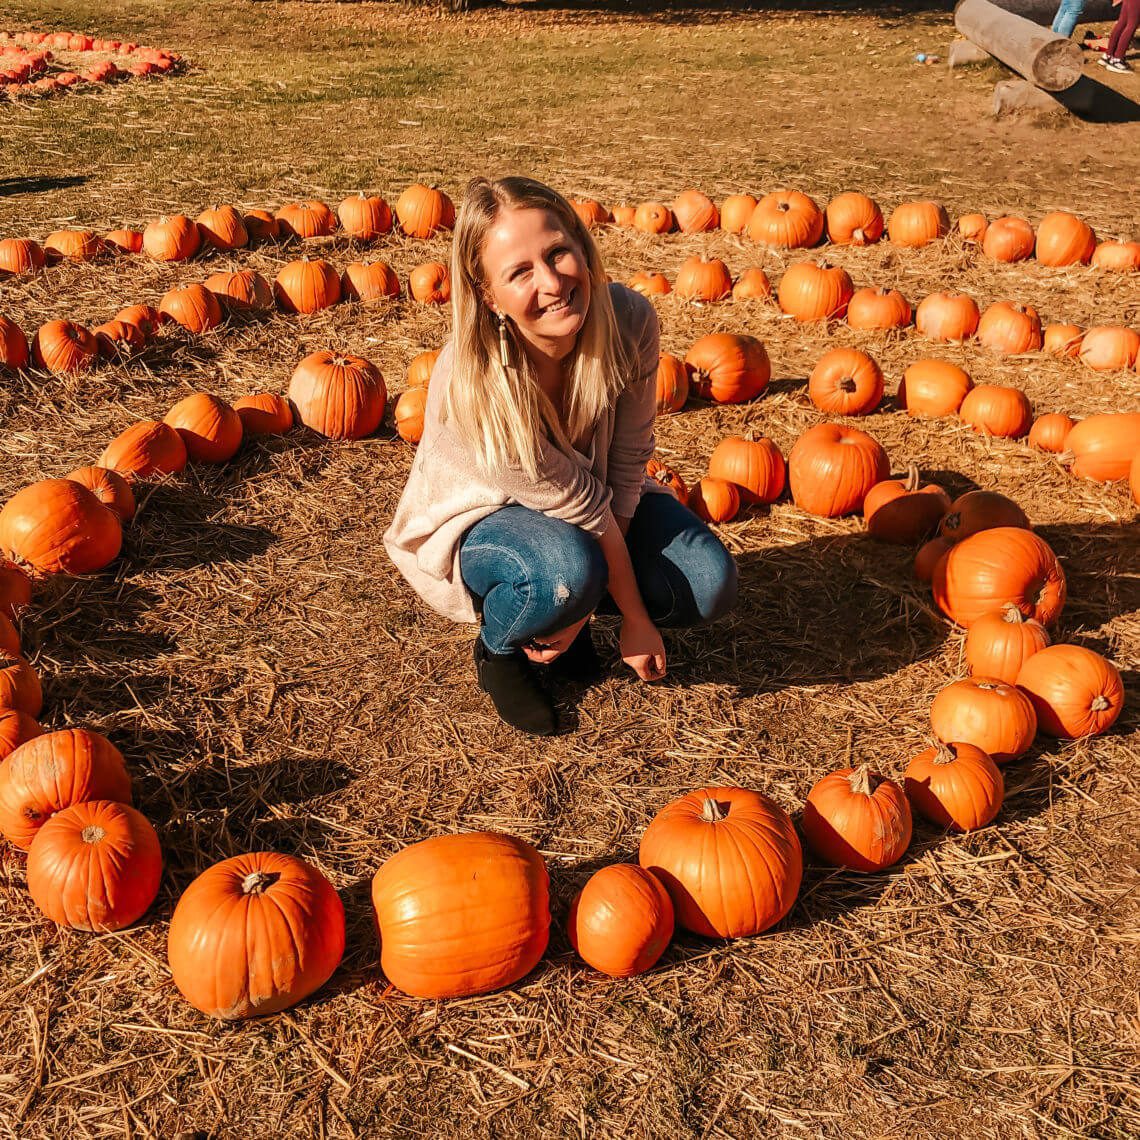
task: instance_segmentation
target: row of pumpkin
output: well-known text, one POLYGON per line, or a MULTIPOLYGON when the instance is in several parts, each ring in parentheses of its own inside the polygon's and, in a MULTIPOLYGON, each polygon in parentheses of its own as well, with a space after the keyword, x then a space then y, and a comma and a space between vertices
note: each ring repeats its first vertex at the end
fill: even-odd
POLYGON ((183 61, 181 54, 128 41, 95 38, 77 33, 13 33, 0 31, 0 96, 6 95, 10 98, 55 94, 83 84, 100 84, 137 77, 161 76, 173 72, 183 61), (130 61, 122 67, 109 59, 103 59, 79 70, 58 68, 48 75, 48 65, 55 60, 53 50, 72 53, 95 52, 130 56, 130 61))
MULTIPOLYGON (((454 228, 455 208, 452 199, 440 188, 415 183, 400 194, 394 212, 383 197, 361 193, 345 198, 334 211, 319 198, 289 203, 273 212, 222 205, 203 211, 196 219, 178 214, 152 221, 143 230, 121 229, 102 237, 89 230, 60 230, 47 237, 41 251, 50 259, 91 260, 107 250, 144 254, 158 261, 186 260, 205 249, 233 250, 254 242, 331 237, 338 231, 358 241, 372 242, 391 232, 395 223, 406 236, 425 239, 454 228)), ((612 223, 655 235, 677 229, 690 234, 719 228, 781 250, 818 246, 825 233, 830 244, 860 246, 877 242, 885 231, 894 245, 917 249, 949 235, 951 228, 945 208, 932 201, 905 202, 896 207, 886 224, 879 206, 865 194, 850 191, 836 196, 823 211, 809 196, 797 191, 776 191, 758 199, 746 194, 729 195, 719 207, 699 190, 684 191, 670 206, 655 202, 615 207, 612 213, 593 199, 569 199, 587 228, 612 223)), ((1042 265, 1057 267, 1089 264, 1108 271, 1129 272, 1140 270, 1140 240, 1098 240, 1091 226, 1069 211, 1055 211, 1043 217, 1036 231, 1026 219, 1008 214, 989 222, 981 213, 960 217, 955 231, 963 243, 977 245, 986 256, 1000 263, 1035 259, 1042 265)), ((31 238, 0 241, 0 273, 27 273, 39 270, 31 238), (21 243, 21 255, 9 243, 21 243)))

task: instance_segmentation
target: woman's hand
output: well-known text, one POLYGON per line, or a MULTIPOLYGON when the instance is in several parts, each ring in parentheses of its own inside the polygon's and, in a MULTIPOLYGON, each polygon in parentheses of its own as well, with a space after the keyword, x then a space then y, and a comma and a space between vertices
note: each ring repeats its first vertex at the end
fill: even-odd
POLYGON ((532 662, 538 664, 549 664, 558 658, 573 642, 583 627, 589 619, 588 615, 576 623, 556 633, 539 638, 521 647, 526 657, 532 662))
POLYGON ((666 656, 661 633, 648 617, 627 617, 623 620, 620 635, 620 650, 623 661, 632 668, 643 681, 660 680, 666 674, 666 656))

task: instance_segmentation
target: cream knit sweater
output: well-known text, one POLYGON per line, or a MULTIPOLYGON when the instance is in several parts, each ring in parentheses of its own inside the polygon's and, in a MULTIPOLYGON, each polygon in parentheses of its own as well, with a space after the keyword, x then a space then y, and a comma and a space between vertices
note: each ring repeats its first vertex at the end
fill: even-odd
POLYGON ((544 443, 538 480, 532 480, 519 469, 505 469, 488 474, 479 470, 467 444, 439 415, 451 371, 452 347, 449 340, 432 370, 424 419, 424 431, 403 493, 383 540, 392 561, 415 590, 439 613, 457 622, 477 622, 475 604, 460 575, 460 546, 465 533, 477 522, 505 505, 519 504, 574 525, 597 537, 604 533, 612 515, 632 517, 644 491, 664 490, 645 475, 645 466, 653 451, 659 338, 658 316, 648 299, 617 283, 609 285, 617 322, 636 370, 613 407, 599 422, 586 452, 565 453, 549 440, 544 443))

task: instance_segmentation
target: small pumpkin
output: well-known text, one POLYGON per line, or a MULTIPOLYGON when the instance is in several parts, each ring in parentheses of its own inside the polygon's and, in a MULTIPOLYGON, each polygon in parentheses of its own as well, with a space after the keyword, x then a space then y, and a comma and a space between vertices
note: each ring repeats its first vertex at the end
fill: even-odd
POLYGON ((0 241, 0 275, 28 276, 38 272, 44 267, 46 260, 44 249, 36 242, 27 238, 7 238, 0 241))
POLYGON ((269 211, 262 209, 253 209, 243 214, 243 221, 251 244, 261 244, 278 240, 280 236, 280 224, 277 218, 269 211))
POLYGON ((387 398, 386 386, 380 370, 368 360, 351 354, 337 354, 330 351, 318 351, 307 356, 299 362, 290 380, 288 395, 302 423, 323 435, 339 439, 359 439, 374 432, 382 420, 387 398))
POLYGON ((639 204, 636 209, 633 224, 634 228, 646 233, 655 234, 669 233, 674 227, 674 220, 671 210, 661 203, 649 201, 639 204))
POLYGON ((99 343, 96 337, 90 330, 66 320, 53 320, 42 325, 35 334, 31 346, 32 358, 38 367, 56 374, 87 372, 95 366, 99 353, 99 343))
POLYGON ((1079 326, 1072 324, 1050 324, 1043 329, 1043 351, 1050 354, 1075 359, 1079 357, 1083 336, 1083 332, 1079 326))
POLYGON ((795 505, 808 513, 823 517, 836 517, 860 511, 867 494, 875 484, 889 477, 889 461, 883 447, 868 434, 857 429, 834 423, 823 423, 809 429, 795 443, 789 455, 788 466, 789 485, 795 505))
POLYGON ((1048 646, 1051 641, 1045 627, 1037 620, 1027 617, 1014 605, 1007 604, 1003 607, 987 612, 975 620, 967 632, 964 651, 971 675, 996 679, 1014 685, 1021 667, 1029 657, 1048 646))
POLYGON ((250 239, 241 212, 231 205, 221 205, 205 210, 197 217, 196 222, 204 245, 221 250, 232 250, 246 246, 250 239))
POLYGON ((784 491, 786 480, 786 463, 776 444, 765 436, 760 438, 729 436, 719 441, 709 461, 709 476, 729 482, 737 487, 742 503, 750 504, 761 503, 767 504, 776 501, 784 491))
POLYGON ((162 870, 161 848, 153 827, 140 812, 126 804, 112 800, 98 799, 65 807, 45 822, 30 845, 27 860, 27 884, 30 897, 44 915, 57 924, 79 930, 95 932, 118 931, 133 924, 149 909, 158 893, 162 870))
POLYGON ((56 263, 62 260, 81 261, 90 261, 96 259, 103 251, 102 239, 92 231, 83 229, 57 231, 48 235, 42 243, 46 261, 56 263))
POLYGON ((393 223, 392 212, 387 202, 380 196, 366 196, 361 192, 343 200, 338 207, 337 214, 342 228, 347 235, 361 241, 373 241, 391 231, 393 223))
POLYGON ((1036 258, 1040 264, 1055 267, 1089 264, 1098 242, 1092 227, 1081 219, 1066 211, 1055 211, 1046 215, 1039 223, 1036 238, 1036 258))
POLYGON ((1035 309, 1030 306, 1001 301, 993 303, 982 315, 978 325, 977 335, 980 343, 994 351, 1003 354, 1017 354, 1040 351, 1043 341, 1041 322, 1035 309))
POLYGON ((569 199, 570 204, 581 221, 586 228, 593 228, 606 224, 611 221, 611 214, 602 204, 594 199, 587 198, 585 199, 569 199))
POLYGON ((957 225, 958 236, 964 244, 981 244, 988 228, 988 222, 984 214, 974 212, 963 215, 959 218, 957 225))
POLYGON ((1115 723, 1123 707, 1124 691, 1122 679, 1116 667, 1100 654, 1081 646, 1062 644, 1044 647, 1025 661, 1018 674, 1017 685, 1028 697, 1036 711, 1041 731, 1051 736, 1071 739, 1103 733, 1115 723))
POLYGON ((749 219, 745 229, 746 235, 754 241, 781 248, 804 248, 816 245, 823 236, 825 221, 823 213, 810 197, 798 191, 781 190, 767 194, 758 202, 749 219))
POLYGON ((193 334, 199 334, 210 330, 221 324, 224 317, 218 298, 203 285, 197 283, 167 291, 161 300, 158 310, 193 334))
POLYGON ((189 216, 179 214, 161 218, 148 224, 143 230, 143 252, 154 260, 168 262, 189 260, 198 252, 201 242, 201 233, 196 223, 189 216))
POLYGON ((111 320, 90 330, 97 343, 99 356, 106 360, 126 360, 146 346, 146 337, 138 326, 117 320, 111 320))
POLYGON ((65 477, 80 484, 93 493, 97 499, 115 513, 122 524, 131 521, 136 514, 136 502, 130 485, 122 475, 111 469, 98 466, 86 466, 73 471, 65 477))
POLYGON ((549 877, 541 854, 530 845, 511 836, 485 832, 436 836, 404 848, 382 865, 372 882, 372 898, 381 944, 381 965, 390 982, 403 992, 426 999, 468 996, 494 991, 518 981, 534 968, 549 944, 549 877))
POLYGON ((931 582, 938 564, 954 545, 952 541, 942 536, 937 536, 921 546, 916 554, 913 569, 915 579, 920 582, 927 583, 931 582))
POLYGON ((37 674, 30 664, 23 657, 13 658, 0 657, 0 709, 14 709, 23 712, 32 717, 38 717, 43 707, 42 690, 37 674))
POLYGON ((882 370, 873 358, 859 349, 838 347, 825 352, 813 369, 808 380, 808 395, 815 407, 824 413, 848 416, 857 416, 871 414, 882 400, 884 385, 882 370))
POLYGON ((35 718, 18 709, 0 708, 0 768, 5 759, 19 746, 43 734, 43 729, 35 718))
POLYGON ((706 260, 699 255, 693 255, 684 262, 678 272, 674 290, 679 297, 698 301, 713 302, 723 300, 732 294, 732 277, 724 263, 718 259, 706 260))
POLYGON ((1065 438, 1063 455, 1074 462, 1070 471, 1076 476, 1100 482, 1128 479, 1132 459, 1140 449, 1140 413, 1106 413, 1088 417, 1073 427, 1065 438))
POLYGON ((706 476, 690 489, 687 506, 704 522, 721 523, 732 521, 739 513, 741 502, 739 490, 736 485, 726 480, 710 476, 706 476))
POLYGON ((740 234, 744 232, 748 222, 758 203, 756 198, 749 194, 739 193, 727 196, 722 202, 720 208, 720 226, 722 231, 731 234, 740 234))
POLYGON ((898 392, 898 402, 912 417, 943 417, 957 414, 966 396, 974 385, 968 373, 958 366, 945 361, 927 358, 916 361, 905 370, 898 392))
POLYGON ((940 534, 955 543, 982 531, 999 527, 1016 527, 1031 530, 1031 525, 1025 513, 1017 503, 999 492, 980 490, 974 490, 963 494, 954 500, 940 527, 940 534))
POLYGON ((958 413, 962 421, 971 425, 976 431, 984 431, 995 437, 1016 439, 1027 435, 1033 422, 1032 408, 1024 392, 1019 389, 997 385, 983 384, 974 387, 964 398, 958 413))
POLYGON ((113 251, 126 254, 135 254, 143 252, 143 235, 141 231, 123 228, 111 231, 104 235, 103 239, 104 247, 109 247, 113 251))
POLYGON ((397 274, 389 265, 381 261, 367 263, 352 263, 347 266, 341 280, 342 293, 344 297, 362 301, 371 301, 399 297, 401 292, 401 285, 397 274))
POLYGON ((771 364, 763 342, 747 334, 713 333, 700 338, 689 348, 684 361, 692 389, 702 398, 721 403, 743 403, 758 397, 768 385, 771 374, 771 364))
POLYGON ((10 557, 22 560, 41 572, 91 573, 102 569, 118 556, 123 541, 119 518, 86 488, 68 479, 48 479, 31 484, 12 496, 0 511, 0 548, 10 557))
POLYGON ((885 330, 897 328, 904 328, 910 324, 912 317, 911 305, 898 290, 865 287, 857 290, 851 296, 847 310, 847 321, 850 327, 861 330, 885 330))
POLYGON ((942 291, 928 295, 919 305, 915 314, 916 330, 929 339, 946 342, 960 342, 970 338, 977 332, 980 320, 980 314, 976 302, 966 294, 942 291))
POLYGON ((665 353, 660 355, 656 378, 657 411, 659 415, 679 412, 687 401, 689 393, 689 381, 687 372, 683 361, 674 355, 665 353))
POLYGON ((0 369, 21 370, 28 366, 30 359, 30 352, 28 342, 21 328, 13 321, 0 313, 0 369))
POLYGON ((828 239, 832 244, 862 246, 877 243, 884 231, 884 219, 878 204, 862 192, 848 191, 838 195, 829 202, 825 211, 826 230, 828 239))
POLYGON ((614 224, 626 228, 633 228, 636 214, 636 207, 626 204, 620 204, 614 206, 611 210, 614 224))
POLYGON ((395 404, 393 416, 397 432, 404 441, 416 444, 421 440, 424 428, 424 418, 427 395, 427 389, 418 387, 408 389, 400 395, 395 404))
POLYGON ((660 879, 673 900, 676 921, 684 928, 704 937, 737 938, 762 933, 785 917, 794 904, 802 878, 802 850, 790 818, 777 804, 763 794, 738 787, 705 787, 685 795, 661 809, 644 831, 639 848, 639 864, 660 879))
POLYGON ((1032 744, 1037 730, 1037 717, 1029 698, 1011 683, 985 676, 973 676, 952 683, 937 694, 931 706, 930 719, 934 735, 945 744, 970 743, 984 752, 999 766, 1023 755, 1032 744))
POLYGON ((1082 363, 1096 371, 1126 370, 1134 366, 1140 353, 1140 334, 1130 328, 1119 326, 1093 326, 1083 334, 1078 354, 1082 363))
POLYGON ((271 312, 274 306, 273 286, 256 270, 247 269, 234 272, 220 272, 212 275, 203 283, 205 288, 215 295, 222 307, 232 313, 248 313, 265 314, 271 312))
POLYGON ((337 218, 327 204, 319 200, 308 200, 286 204, 276 212, 280 237, 287 240, 292 237, 307 239, 333 235, 336 229, 337 218))
POLYGON ((1098 244, 1091 258, 1091 264, 1098 269, 1115 272, 1134 272, 1140 269, 1140 241, 1127 241, 1105 240, 1098 244))
POLYGON ((98 466, 114 470, 127 477, 147 478, 151 476, 178 473, 184 469, 188 461, 187 449, 179 433, 165 423, 154 421, 140 421, 126 429, 106 448, 97 461, 98 466))
POLYGON ((25 572, 13 563, 0 558, 0 613, 15 621, 21 610, 30 606, 32 598, 32 589, 31 580, 25 572))
POLYGON ((813 786, 805 802, 802 820, 803 831, 809 847, 824 863, 865 873, 879 872, 898 861, 910 845, 913 827, 910 806, 902 787, 864 765, 857 768, 846 768, 826 775, 813 786))
POLYGON ((646 464, 646 474, 661 486, 667 488, 679 502, 687 503, 689 495, 688 487, 682 477, 670 466, 652 457, 646 464))
POLYGON ((449 196, 442 190, 419 183, 415 183, 407 188, 397 200, 395 211, 400 227, 407 236, 419 238, 428 238, 439 232, 453 229, 455 222, 455 207, 449 196))
POLYGON ((769 300, 772 296, 772 289, 770 281, 762 268, 758 267, 749 267, 742 271, 732 288, 732 299, 736 301, 757 300, 769 300))
POLYGON ((427 350, 416 355, 409 364, 406 377, 406 383, 409 388, 414 387, 428 388, 432 372, 440 354, 440 350, 427 350))
POLYGON ((113 319, 120 322, 131 324, 140 329, 146 339, 150 340, 156 336, 162 324, 171 319, 165 314, 161 313, 155 307, 145 304, 139 304, 124 308, 117 313, 113 319))
POLYGON ((922 543, 933 534, 950 507, 951 501, 944 489, 936 484, 921 485, 917 468, 912 465, 905 480, 886 480, 875 484, 868 492, 863 505, 863 512, 869 533, 873 538, 900 545, 916 545, 922 543))
POLYGON ((778 288, 777 297, 780 309, 801 322, 844 318, 855 287, 845 269, 825 263, 797 262, 785 271, 778 288))
POLYGON ((344 908, 334 888, 319 871, 292 855, 257 851, 227 859, 208 868, 192 882, 179 899, 169 924, 167 950, 172 979, 188 1002, 203 1013, 226 1021, 274 1013, 292 1007, 327 983, 343 957, 345 942, 344 908))
POLYGON ((996 219, 988 225, 982 243, 983 253, 988 257, 1001 262, 1011 263, 1025 260, 1032 257, 1035 249, 1036 239, 1032 226, 1023 218, 1016 216, 1003 216, 996 219))
POLYGON ((176 430, 184 443, 189 460, 194 462, 223 463, 231 459, 240 447, 243 434, 241 418, 229 404, 218 397, 207 393, 194 393, 177 402, 164 417, 164 423, 176 430))
POLYGON ((949 745, 940 744, 911 757, 904 776, 905 791, 915 811, 936 825, 958 831, 968 832, 985 826, 998 816, 1004 796, 1004 783, 1000 770, 985 752, 971 744, 955 742, 949 745))
POLYGON ((893 210, 888 221, 888 234, 892 244, 908 248, 922 247, 944 236, 949 232, 950 224, 945 208, 938 203, 927 200, 903 202, 893 210))
POLYGON ((311 261, 307 258, 290 262, 278 272, 274 285, 274 295, 280 308, 287 312, 308 314, 327 308, 337 303, 341 298, 340 278, 331 264, 321 259, 311 261))
POLYGON ((673 290, 665 274, 646 271, 638 271, 628 282, 629 287, 645 296, 655 296, 668 294, 673 290))
POLYGON ((451 285, 448 267, 441 262, 428 262, 415 267, 409 275, 409 292, 414 299, 422 303, 441 305, 449 302, 451 295, 451 285))
POLYGON ((691 189, 681 193, 673 203, 671 208, 678 229, 683 233, 705 232, 717 229, 720 222, 719 212, 714 202, 702 192, 691 189))
POLYGON ((1060 413, 1047 413, 1036 418, 1029 433, 1028 440, 1029 445, 1043 451, 1058 454, 1065 450, 1065 442, 1075 423, 1068 415, 1060 413))
POLYGON ((244 435, 281 435, 293 428, 293 411, 288 401, 279 394, 264 392, 247 395, 236 400, 232 406, 240 419, 244 435))
POLYGON ((673 904, 663 884, 650 872, 637 865, 617 864, 602 868, 593 875, 572 901, 567 922, 567 931, 571 944, 584 961, 599 971, 614 977, 631 977, 649 970, 661 957, 673 935, 675 918, 673 904))

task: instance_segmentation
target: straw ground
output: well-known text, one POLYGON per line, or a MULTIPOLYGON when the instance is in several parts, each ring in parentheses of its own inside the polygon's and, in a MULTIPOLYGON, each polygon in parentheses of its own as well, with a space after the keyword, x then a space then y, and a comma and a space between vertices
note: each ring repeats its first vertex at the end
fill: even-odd
MULTIPOLYGON (((577 731, 539 744, 503 729, 471 682, 470 633, 428 614, 389 566, 379 543, 412 457, 388 427, 364 442, 335 445, 302 431, 153 488, 114 568, 94 579, 45 581, 22 634, 45 683, 49 725, 91 724, 121 745, 137 777, 137 802, 158 827, 168 868, 156 907, 135 930, 97 938, 48 927, 25 896, 22 855, 0 854, 0 1134, 15 1136, 835 1136, 1124 1137, 1140 1131, 1136 865, 1140 540, 1125 491, 1072 481, 1056 461, 947 422, 913 422, 888 402, 865 422, 901 470, 911 460, 954 492, 981 485, 1015 496, 1064 560, 1072 595, 1057 636, 1107 651, 1125 671, 1130 700, 1115 731, 1098 741, 1043 745, 1007 771, 1007 802, 995 825, 965 838, 918 826, 912 851, 891 873, 859 878, 810 863, 798 906, 775 932, 723 946, 679 936, 659 968, 632 982, 606 981, 573 959, 560 928, 568 900, 595 867, 634 856, 642 827, 667 800, 704 783, 761 788, 794 814, 825 771, 861 759, 896 777, 925 737, 931 697, 962 670, 962 641, 910 577, 909 552, 869 542, 856 521, 821 522, 782 502, 722 529, 742 568, 742 603, 720 627, 669 637, 670 678, 644 687, 619 666, 600 686, 565 694, 577 731), (548 859, 556 898, 552 950, 532 976, 503 994, 444 1004, 411 1001, 385 987, 367 903, 370 874, 405 842, 472 827, 503 829, 538 844, 548 859), (343 893, 350 948, 330 986, 289 1014, 235 1027, 207 1022, 181 1001, 165 969, 165 925, 180 892, 201 868, 238 852, 271 846, 312 860, 343 893)), ((1135 125, 993 124, 983 116, 995 70, 953 76, 909 61, 950 36, 944 14, 636 13, 501 10, 458 20, 380 5, 158 3, 149 7, 14 3, 13 24, 90 27, 187 52, 196 65, 184 78, 3 111, 7 169, 0 185, 0 234, 38 236, 72 222, 102 229, 232 199, 249 206, 370 189, 392 197, 413 178, 436 179, 456 194, 471 174, 519 168, 607 202, 795 185, 819 198, 856 186, 891 204, 918 194, 991 214, 1073 207, 1106 234, 1134 228, 1140 153, 1135 125)), ((410 357, 446 337, 447 313, 403 302, 229 326, 198 339, 168 334, 133 362, 80 379, 6 378, 0 398, 2 491, 88 462, 132 419, 160 415, 186 391, 282 390, 302 353, 335 344, 374 358, 397 392, 410 357)), ((917 336, 798 326, 763 304, 696 307, 660 300, 664 349, 682 352, 699 334, 725 327, 762 336, 775 363, 770 391, 749 407, 691 406, 658 424, 659 450, 691 480, 723 434, 754 428, 787 447, 819 417, 805 397, 804 376, 830 343, 861 344, 882 362, 891 394, 906 363, 929 353, 963 362, 976 379, 1023 385, 1038 411, 1136 409, 1136 375, 1094 375, 1072 362, 933 347, 917 336)), ((899 287, 913 302, 941 287, 1035 304, 1045 320, 1138 323, 1137 282, 1076 270, 992 266, 950 242, 915 254, 882 247, 835 253, 857 282, 899 287)), ((4 284, 0 309, 28 328, 57 315, 91 322, 232 263, 272 274, 293 253, 271 247, 171 268, 130 260, 52 269, 30 284, 4 284)), ((696 250, 779 274, 791 259, 725 236, 649 238, 609 229, 598 238, 613 277, 676 266, 696 250)), ((380 255, 400 270, 446 253, 446 243, 387 239, 366 252, 338 240, 320 248, 334 263, 380 255)), ((615 628, 598 623, 612 656, 615 628)))

